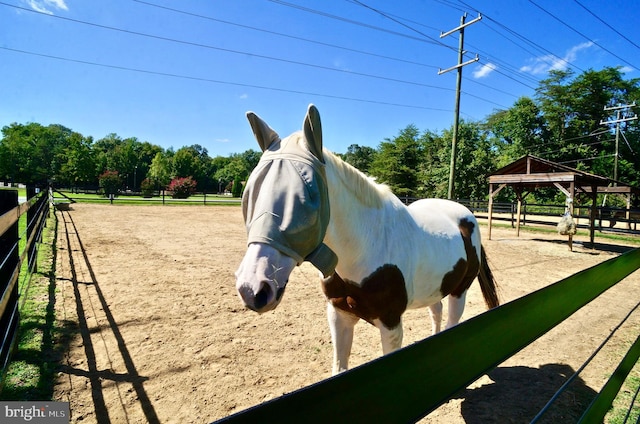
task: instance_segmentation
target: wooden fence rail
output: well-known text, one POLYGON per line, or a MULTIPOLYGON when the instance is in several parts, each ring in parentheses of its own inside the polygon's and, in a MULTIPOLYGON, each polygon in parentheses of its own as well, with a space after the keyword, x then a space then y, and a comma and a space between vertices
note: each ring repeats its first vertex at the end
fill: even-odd
MULTIPOLYGON (((640 268, 640 249, 636 249, 575 274, 554 284, 470 319, 451 329, 334 377, 217 421, 219 423, 247 423, 268 422, 289 423, 308 422, 339 422, 359 423, 382 422, 415 422, 428 414, 471 383, 540 337, 608 289, 640 268)), ((619 387, 616 383, 637 359, 639 350, 636 342, 622 361, 615 375, 616 379, 603 390, 592 405, 586 410, 581 422, 601 422, 619 387)))
POLYGON ((19 318, 19 304, 18 283, 22 266, 25 262, 29 273, 37 266, 38 243, 41 239, 42 232, 48 215, 50 202, 48 192, 44 190, 37 194, 35 188, 27 188, 28 200, 20 205, 18 201, 18 194, 16 190, 0 190, 0 388, 2 387, 7 366, 16 340, 19 318), (19 221, 22 216, 26 216, 26 223, 22 238, 19 231, 19 221))

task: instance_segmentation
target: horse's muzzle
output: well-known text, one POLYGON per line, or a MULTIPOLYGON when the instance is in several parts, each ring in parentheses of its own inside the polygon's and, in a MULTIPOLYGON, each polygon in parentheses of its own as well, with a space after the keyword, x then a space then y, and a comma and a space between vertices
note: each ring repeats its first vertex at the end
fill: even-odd
POLYGON ((237 290, 246 307, 256 312, 261 313, 267 312, 275 308, 280 302, 284 293, 285 287, 279 287, 275 288, 267 282, 262 282, 258 291, 256 292, 248 285, 243 285, 237 290))
POLYGON ((236 289, 244 304, 250 309, 260 313, 269 311, 277 307, 283 296, 290 274, 297 264, 295 260, 281 253, 276 249, 268 245, 259 243, 250 243, 244 257, 236 273, 236 289))

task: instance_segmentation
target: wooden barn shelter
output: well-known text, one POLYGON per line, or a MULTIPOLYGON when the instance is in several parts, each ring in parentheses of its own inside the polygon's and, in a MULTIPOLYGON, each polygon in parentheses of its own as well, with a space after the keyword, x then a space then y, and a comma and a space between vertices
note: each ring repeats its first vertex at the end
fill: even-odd
POLYGON ((488 233, 490 240, 494 197, 504 188, 509 186, 514 189, 517 199, 517 209, 516 232, 519 237, 521 209, 522 202, 528 194, 541 187, 555 187, 564 193, 570 201, 568 205, 569 211, 573 216, 573 200, 577 194, 584 194, 590 197, 592 201, 589 223, 590 235, 590 241, 593 246, 595 232, 597 193, 604 193, 625 195, 627 203, 627 210, 631 208, 631 194, 640 194, 640 189, 603 177, 530 155, 526 155, 493 173, 489 177, 488 233))

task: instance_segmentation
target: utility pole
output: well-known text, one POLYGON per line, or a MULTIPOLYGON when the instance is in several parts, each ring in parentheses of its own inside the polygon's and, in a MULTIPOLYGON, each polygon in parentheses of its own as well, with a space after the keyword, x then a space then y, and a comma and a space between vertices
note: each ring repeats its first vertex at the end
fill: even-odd
POLYGON ((623 117, 622 114, 623 109, 630 109, 637 106, 635 102, 629 105, 621 105, 609 107, 604 107, 604 111, 616 110, 616 119, 609 121, 600 121, 600 125, 605 125, 616 124, 615 150, 614 163, 614 186, 617 186, 618 174, 619 143, 620 131, 620 123, 634 120, 638 119, 637 114, 632 117, 623 117))
POLYGON ((464 28, 481 20, 482 16, 479 14, 477 18, 469 22, 465 23, 466 17, 466 12, 461 18, 460 26, 457 27, 445 33, 440 33, 440 39, 459 31, 458 65, 445 69, 446 70, 439 69, 438 75, 457 69, 456 93, 454 117, 454 122, 450 166, 450 171, 448 191, 448 199, 453 199, 455 192, 454 182, 457 150, 457 142, 459 121, 460 101, 460 96, 462 77, 462 67, 480 60, 478 55, 473 59, 463 63, 464 47, 464 28))

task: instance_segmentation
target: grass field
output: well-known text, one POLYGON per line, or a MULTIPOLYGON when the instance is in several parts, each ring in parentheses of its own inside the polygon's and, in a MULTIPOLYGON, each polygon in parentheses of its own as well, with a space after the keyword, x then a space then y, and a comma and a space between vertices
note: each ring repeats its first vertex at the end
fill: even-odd
MULTIPOLYGON (((117 196, 113 199, 103 196, 93 194, 62 192, 65 196, 79 202, 104 203, 136 205, 149 205, 163 203, 163 204, 178 205, 200 204, 205 205, 239 205, 241 199, 223 195, 206 194, 208 195, 198 194, 191 196, 187 199, 173 199, 170 195, 163 196, 155 196, 150 198, 146 198, 140 195, 121 195, 117 196)), ((68 202, 69 200, 59 193, 54 193, 54 202, 68 202)))
MULTIPOLYGON (((0 400, 50 400, 52 395, 56 369, 59 363, 59 356, 54 345, 58 332, 55 326, 53 307, 55 300, 55 271, 54 267, 56 222, 54 214, 50 214, 38 251, 37 268, 30 272, 25 261, 22 266, 18 283, 18 288, 20 295, 20 323, 16 348, 4 379, 0 400)), ((19 224, 19 232, 23 235, 26 225, 26 214, 22 215, 19 224)), ((24 252, 24 241, 25 237, 21 237, 19 252, 24 252)))

